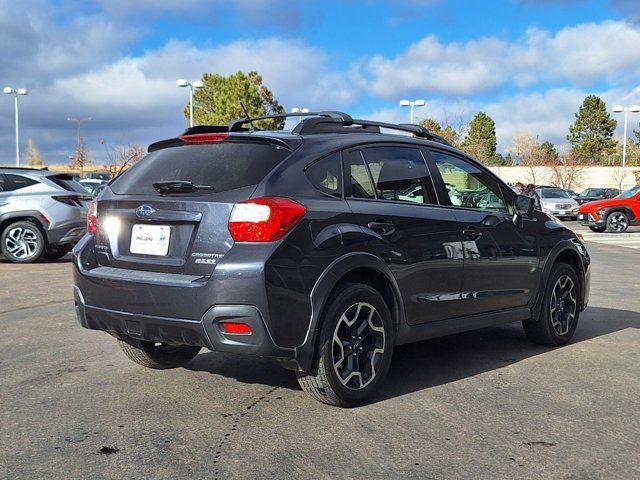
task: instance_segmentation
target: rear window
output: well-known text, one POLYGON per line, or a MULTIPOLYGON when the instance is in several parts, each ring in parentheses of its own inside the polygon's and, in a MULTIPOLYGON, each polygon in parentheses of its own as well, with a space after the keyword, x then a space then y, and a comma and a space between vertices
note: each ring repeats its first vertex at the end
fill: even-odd
POLYGON ((88 193, 86 189, 79 183, 75 181, 71 175, 63 174, 59 174, 46 177, 51 181, 65 190, 78 193, 88 193))
POLYGON ((290 154, 289 150, 280 146, 264 142, 226 142, 202 145, 186 145, 159 150, 149 154, 133 167, 114 180, 110 186, 115 194, 156 194, 152 184, 156 182, 178 180, 191 182, 197 185, 209 185, 214 187, 214 192, 220 192, 257 184, 278 164, 290 154))

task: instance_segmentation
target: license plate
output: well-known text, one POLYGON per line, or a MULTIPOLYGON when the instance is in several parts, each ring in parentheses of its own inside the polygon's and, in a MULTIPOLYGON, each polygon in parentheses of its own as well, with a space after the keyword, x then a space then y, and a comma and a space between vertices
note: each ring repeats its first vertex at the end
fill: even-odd
POLYGON ((583 214, 579 214, 577 218, 579 219, 577 220, 585 220, 585 215, 583 214))
POLYGON ((130 252, 136 254, 142 254, 160 256, 166 256, 168 252, 169 241, 170 237, 170 226, 160 225, 150 225, 134 224, 132 230, 130 252))

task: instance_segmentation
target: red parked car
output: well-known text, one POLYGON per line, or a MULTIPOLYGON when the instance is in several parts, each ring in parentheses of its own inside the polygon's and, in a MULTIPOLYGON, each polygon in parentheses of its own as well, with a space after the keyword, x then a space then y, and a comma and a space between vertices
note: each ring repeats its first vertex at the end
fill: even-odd
POLYGON ((627 230, 630 225, 640 225, 640 185, 627 190, 613 198, 600 200, 589 202, 580 206, 578 212, 578 219, 583 225, 587 225, 592 231, 599 232, 607 231, 612 232, 621 233, 627 230))

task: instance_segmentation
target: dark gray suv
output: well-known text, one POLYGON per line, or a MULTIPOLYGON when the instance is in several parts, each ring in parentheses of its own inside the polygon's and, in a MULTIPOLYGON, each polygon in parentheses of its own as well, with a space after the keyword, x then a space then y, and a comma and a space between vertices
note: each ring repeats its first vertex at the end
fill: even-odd
POLYGON ((569 342, 588 299, 590 259, 582 241, 560 223, 534 208, 532 198, 517 195, 488 169, 421 127, 356 120, 338 111, 311 114, 291 132, 259 131, 251 126, 256 119, 242 119, 225 126, 202 126, 189 129, 181 137, 152 144, 145 159, 110 183, 88 214, 88 233, 74 249, 75 301, 80 325, 112 333, 131 360, 154 369, 186 365, 203 347, 216 351, 274 358, 296 374, 303 389, 319 401, 340 406, 359 405, 382 385, 396 345, 507 322, 522 321, 526 335, 535 342, 558 346, 569 342))

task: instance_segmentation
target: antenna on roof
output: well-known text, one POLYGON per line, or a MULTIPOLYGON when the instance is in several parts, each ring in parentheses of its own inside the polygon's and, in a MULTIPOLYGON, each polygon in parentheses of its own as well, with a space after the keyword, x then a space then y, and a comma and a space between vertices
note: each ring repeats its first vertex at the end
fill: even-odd
POLYGON ((246 119, 251 126, 253 130, 258 130, 260 129, 256 128, 245 107, 243 103, 243 102, 240 101, 240 104, 244 112, 246 119))

